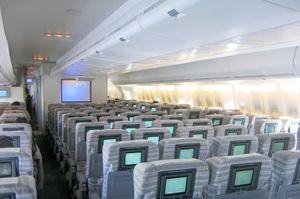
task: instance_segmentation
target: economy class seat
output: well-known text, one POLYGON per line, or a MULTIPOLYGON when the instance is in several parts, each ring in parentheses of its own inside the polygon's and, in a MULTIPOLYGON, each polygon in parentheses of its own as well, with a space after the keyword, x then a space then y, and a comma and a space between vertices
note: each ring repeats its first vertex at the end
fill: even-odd
POLYGON ((140 139, 150 140, 157 144, 162 140, 165 139, 171 138, 171 136, 169 132, 166 128, 139 128, 141 129, 136 129, 132 131, 131 136, 131 140, 142 140, 140 139))
POLYGON ((163 111, 158 111, 152 112, 151 110, 150 112, 146 112, 143 114, 148 115, 156 115, 160 117, 161 119, 162 116, 167 115, 167 113, 163 111))
POLYGON ((124 109, 115 109, 108 112, 113 116, 121 116, 121 113, 128 112, 128 110, 124 109))
POLYGON ((294 199, 299 198, 300 190, 300 151, 299 150, 295 151, 280 151, 273 154, 272 159, 272 177, 270 191, 269 195, 269 199, 280 199, 285 198, 294 199))
POLYGON ((175 137, 176 135, 177 129, 183 127, 183 122, 179 120, 157 120, 153 122, 153 127, 164 127, 168 129, 172 137, 175 137))
POLYGON ((134 121, 134 117, 136 117, 141 115, 143 114, 137 111, 131 111, 129 112, 125 112, 121 113, 121 115, 119 116, 125 117, 129 120, 127 121, 134 121))
POLYGON ((215 133, 215 137, 218 136, 232 136, 243 135, 247 134, 247 130, 245 126, 241 125, 236 125, 226 124, 228 125, 215 126, 214 129, 215 133))
POLYGON ((100 110, 93 109, 89 110, 84 110, 83 112, 87 114, 89 116, 91 116, 92 113, 99 113, 103 112, 100 110))
POLYGON ((159 116, 155 115, 139 115, 141 116, 137 116, 133 118, 133 121, 141 121, 145 123, 147 129, 148 128, 152 128, 153 126, 153 121, 158 120, 159 120, 159 116))
POLYGON ((87 190, 87 189, 83 187, 88 187, 88 194, 92 199, 92 196, 101 196, 100 187, 102 187, 103 171, 103 145, 115 142, 122 141, 129 141, 130 137, 126 131, 122 129, 109 129, 107 130, 102 130, 90 131, 87 133, 86 150, 86 157, 87 159, 86 170, 81 172, 77 172, 77 180, 79 183, 79 187, 78 194, 80 194, 87 190))
POLYGON ((225 119, 226 116, 222 114, 214 114, 210 115, 206 115, 205 117, 212 120, 213 126, 217 126, 224 125, 225 119))
POLYGON ((36 188, 35 179, 31 176, 18 176, 20 177, 0 178, 0 198, 7 199, 37 199, 37 195, 36 188))
POLYGON ((246 154, 244 155, 214 157, 207 159, 207 163, 209 167, 210 172, 209 183, 205 192, 206 198, 211 199, 248 199, 253 198, 266 199, 267 197, 269 185, 269 180, 271 176, 271 172, 272 168, 271 164, 271 160, 269 157, 259 154, 246 154))
POLYGON ((158 106, 158 107, 157 111, 161 111, 166 113, 168 115, 173 114, 174 110, 174 106, 170 105, 162 105, 158 106))
POLYGON ((99 122, 100 121, 108 122, 110 126, 111 129, 115 128, 114 127, 114 122, 119 121, 127 121, 129 120, 125 117, 119 116, 105 116, 107 117, 103 117, 99 118, 99 122))
POLYGON ((265 115, 252 115, 250 114, 246 116, 250 117, 249 118, 248 131, 250 135, 255 135, 255 129, 256 123, 260 121, 261 120, 269 118, 265 115))
POLYGON ((151 162, 147 162, 138 164, 134 169, 134 195, 133 199, 172 198, 178 198, 203 199, 203 191, 208 184, 209 172, 207 164, 203 161, 195 159, 182 159, 176 160, 162 160, 151 162))
POLYGON ((177 129, 175 137, 184 138, 189 138, 187 137, 196 138, 202 138, 210 140, 214 137, 214 128, 210 126, 190 126, 186 127, 186 126, 177 129))
POLYGON ((228 116, 228 124, 238 125, 242 125, 246 127, 247 128, 249 124, 249 117, 245 115, 231 115, 233 116, 228 116))
POLYGON ((100 118, 103 117, 112 116, 110 113, 104 112, 100 110, 100 112, 95 113, 91 113, 90 116, 92 116, 96 117, 99 122, 100 120, 100 118))
POLYGON ((290 150, 294 148, 295 143, 295 139, 294 135, 287 133, 276 133, 272 134, 267 134, 255 135, 258 137, 259 145, 258 153, 260 153, 270 157, 272 157, 273 154, 278 151, 285 150, 290 150))
POLYGON ((169 139, 165 139, 159 142, 159 159, 163 160, 164 159, 190 159, 192 158, 204 160, 208 157, 209 153, 209 144, 207 140, 206 139, 198 138, 171 138, 169 139))
POLYGON ((183 121, 187 119, 188 118, 184 115, 178 115, 172 114, 174 115, 163 115, 161 119, 164 120, 178 120, 183 121))
POLYGON ((257 153, 258 149, 258 139, 256 136, 248 135, 242 135, 238 136, 218 136, 213 138, 211 148, 212 152, 212 156, 223 156, 240 155, 252 153, 257 153))
POLYGON ((184 126, 188 127, 191 126, 208 126, 213 127, 213 124, 211 119, 205 118, 201 118, 197 119, 189 119, 182 121, 184 122, 184 126))
POLYGON ((133 170, 136 164, 144 162, 149 162, 158 160, 159 153, 157 144, 151 141, 147 140, 136 140, 132 141, 125 141, 117 142, 110 144, 105 144, 103 147, 103 178, 102 199, 108 199, 117 198, 130 199, 134 198, 133 175, 133 170))
POLYGON ((114 129, 122 129, 126 130, 129 135, 131 134, 133 130, 142 128, 146 128, 146 126, 144 122, 140 121, 117 121, 115 122, 114 123, 114 129))
POLYGON ((282 128, 282 124, 281 120, 277 119, 263 119, 256 121, 254 128, 255 135, 261 134, 265 134, 278 133, 280 132, 282 128))

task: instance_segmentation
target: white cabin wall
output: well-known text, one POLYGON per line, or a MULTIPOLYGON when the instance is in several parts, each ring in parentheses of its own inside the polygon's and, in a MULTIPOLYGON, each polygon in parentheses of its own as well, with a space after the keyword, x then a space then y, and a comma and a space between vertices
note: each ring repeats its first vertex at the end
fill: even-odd
POLYGON ((11 103, 15 101, 23 102, 25 101, 24 98, 24 88, 22 87, 8 87, 10 90, 10 97, 8 98, 0 98, 0 102, 9 102, 11 103))
MULTIPOLYGON (((58 75, 50 75, 50 71, 54 64, 43 64, 41 67, 40 71, 41 77, 40 79, 41 83, 41 103, 42 101, 40 113, 41 118, 39 122, 40 124, 41 129, 45 129, 45 125, 47 120, 48 114, 48 105, 54 103, 60 103, 61 101, 61 79, 63 79, 67 77, 65 77, 58 75)), ((93 77, 92 82, 92 103, 103 103, 107 102, 107 78, 106 74, 101 76, 93 77)), ((73 78, 68 76, 67 78, 69 78, 73 78)))

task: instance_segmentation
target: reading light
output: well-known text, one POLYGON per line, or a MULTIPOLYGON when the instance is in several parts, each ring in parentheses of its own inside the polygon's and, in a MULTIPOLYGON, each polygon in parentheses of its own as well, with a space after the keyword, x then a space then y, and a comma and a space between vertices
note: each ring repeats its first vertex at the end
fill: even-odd
POLYGON ((71 34, 69 33, 53 33, 49 32, 44 34, 46 35, 46 36, 50 38, 60 38, 58 39, 63 38, 70 38, 71 36, 71 34))

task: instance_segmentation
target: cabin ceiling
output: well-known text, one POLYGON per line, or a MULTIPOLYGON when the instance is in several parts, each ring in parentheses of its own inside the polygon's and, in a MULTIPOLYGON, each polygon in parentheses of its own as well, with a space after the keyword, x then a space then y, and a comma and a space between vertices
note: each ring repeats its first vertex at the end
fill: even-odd
POLYGON ((0 6, 2 10, 3 20, 6 34, 10 49, 11 57, 14 66, 18 66, 40 64, 36 62, 33 62, 32 58, 37 55, 48 56, 50 62, 55 62, 66 53, 115 10, 123 4, 126 0, 39 0, 0 0, 0 6), (44 34, 49 32, 58 33, 66 33, 71 34, 70 38, 57 39, 53 38, 49 38, 44 34))
POLYGON ((62 74, 70 76, 124 73, 174 65, 189 63, 217 58, 297 46, 300 46, 300 0, 294 0, 184 0, 149 0, 145 1, 139 0, 79 0, 75 2, 71 0, 28 0, 24 1, 14 0, 0 0, 4 24, 11 53, 12 61, 15 66, 33 64, 32 56, 40 54, 49 56, 49 61, 55 61, 56 65, 52 70, 52 74, 62 74), (44 35, 48 32, 65 32, 74 35, 69 39, 49 39, 44 35), (167 12, 172 11, 180 17, 173 17, 167 12))

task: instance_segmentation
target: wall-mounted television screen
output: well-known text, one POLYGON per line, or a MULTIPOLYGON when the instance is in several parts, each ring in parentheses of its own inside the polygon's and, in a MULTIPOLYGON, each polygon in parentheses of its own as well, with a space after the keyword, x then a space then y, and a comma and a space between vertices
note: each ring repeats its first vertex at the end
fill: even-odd
POLYGON ((6 98, 10 97, 10 92, 9 88, 0 88, 0 98, 6 98))
POLYGON ((82 80, 66 79, 62 79, 61 82, 61 102, 91 102, 91 81, 82 80))

